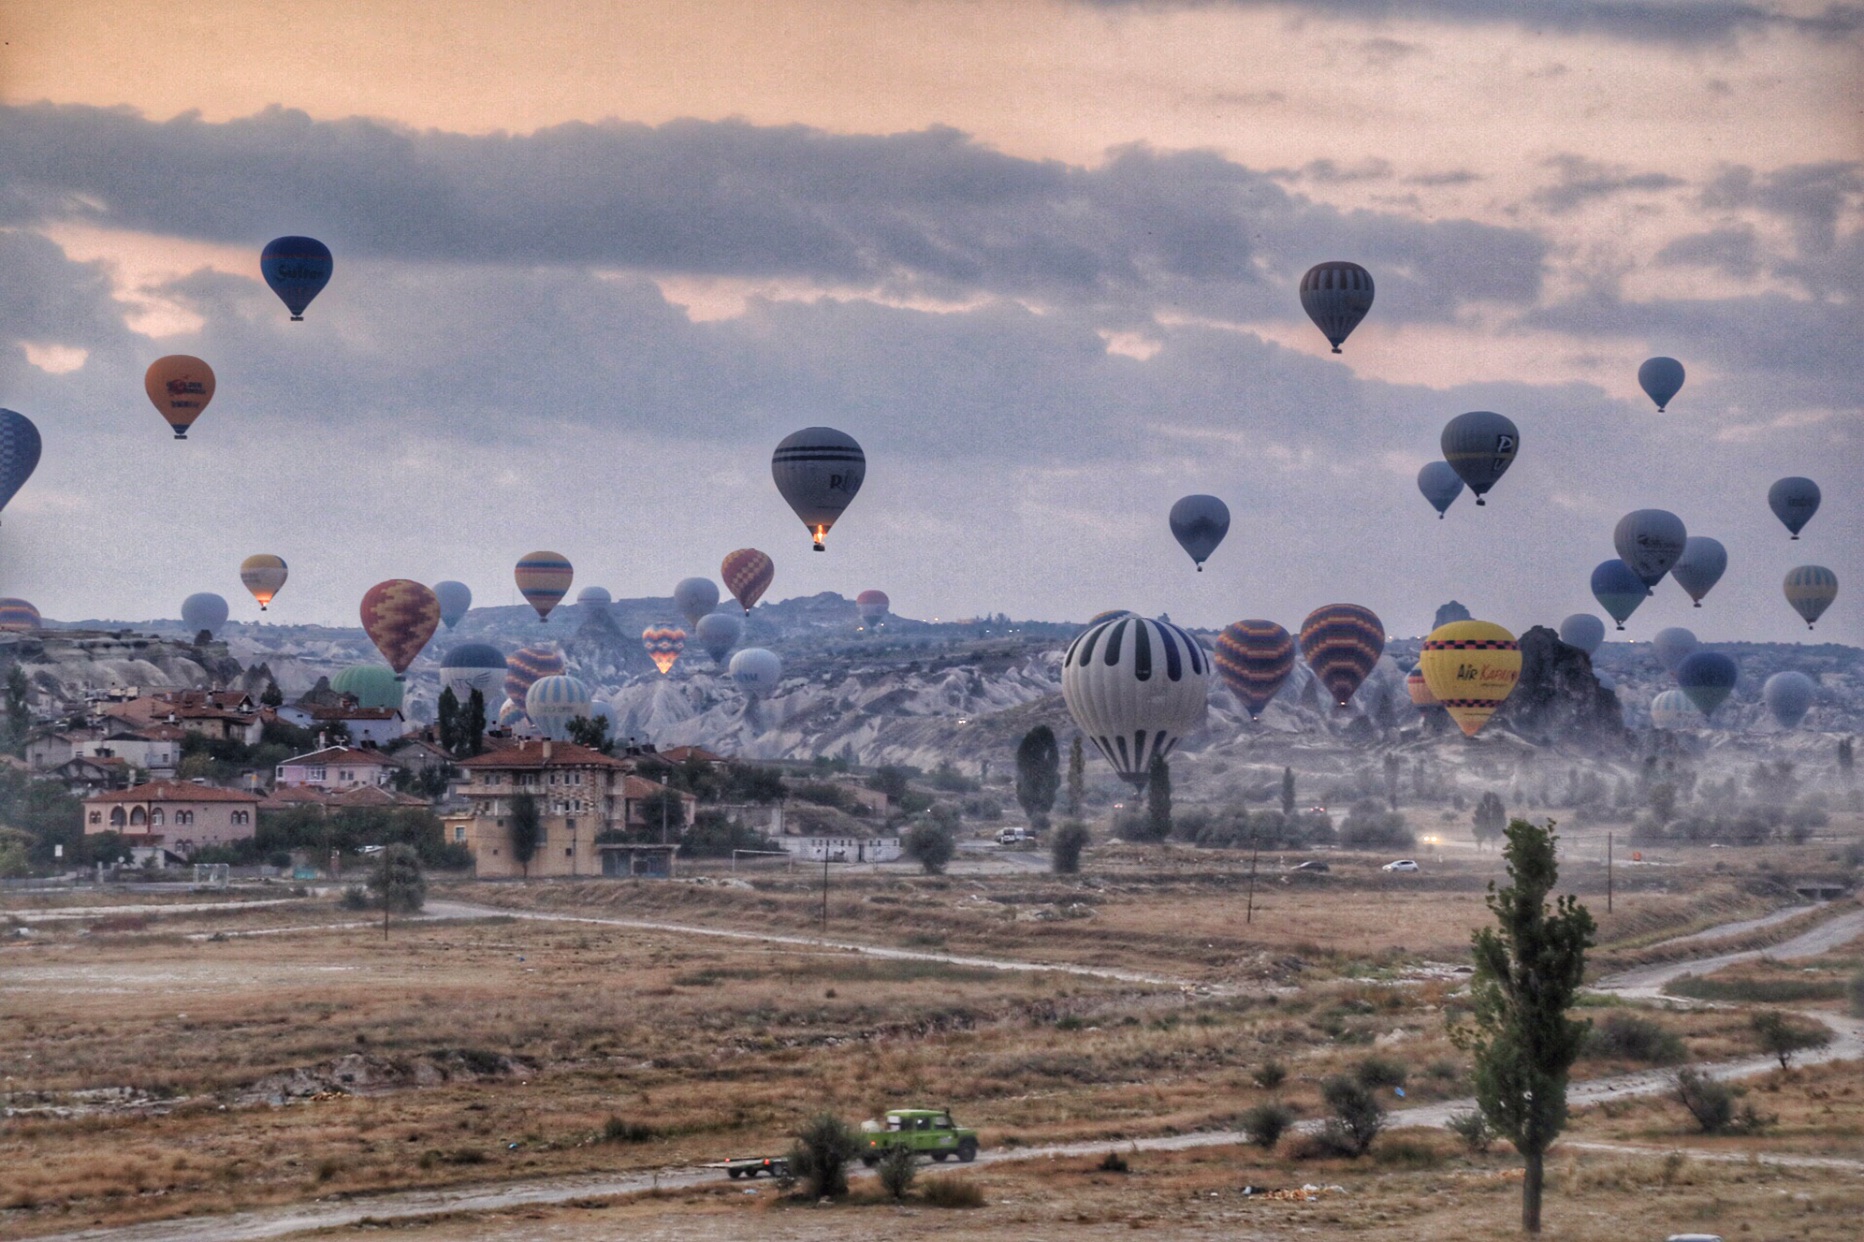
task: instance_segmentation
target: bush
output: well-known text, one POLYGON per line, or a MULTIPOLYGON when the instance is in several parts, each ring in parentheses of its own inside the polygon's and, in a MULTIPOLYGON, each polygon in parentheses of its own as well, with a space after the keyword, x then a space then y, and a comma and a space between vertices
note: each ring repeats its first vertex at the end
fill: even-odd
POLYGON ((1415 838, 1402 814, 1388 809, 1375 799, 1368 798, 1355 803, 1340 825, 1338 836, 1340 844, 1349 848, 1368 848, 1411 849, 1415 844, 1415 838))
POLYGON ((1245 1112, 1242 1119, 1243 1128, 1248 1136, 1248 1141, 1266 1151, 1272 1150, 1294 1121, 1294 1113, 1290 1108, 1277 1102, 1266 1102, 1254 1106, 1245 1112))
POLYGON ((877 1176, 881 1185, 894 1200, 902 1200, 912 1185, 917 1171, 915 1156, 911 1148, 902 1144, 890 1147, 882 1156, 877 1167, 877 1176))
POLYGON ((860 1149, 858 1135, 834 1114, 823 1113, 811 1120, 797 1135, 788 1159, 791 1172, 801 1181, 808 1197, 814 1199, 845 1196, 848 1190, 847 1167, 860 1149))
POLYGON ((1478 1109, 1469 1112, 1453 1114, 1445 1122, 1446 1127, 1461 1138, 1470 1153, 1475 1156, 1486 1153, 1497 1136, 1486 1119, 1478 1109))
POLYGON ((1129 1172, 1129 1165, 1125 1158, 1116 1151, 1110 1149, 1096 1167, 1100 1172, 1115 1172, 1123 1174, 1129 1172))
POLYGON ((370 909, 373 904, 364 886, 353 884, 345 888, 338 902, 339 907, 345 910, 358 911, 370 909))
POLYGON ((602 1135, 604 1141, 612 1143, 639 1143, 648 1141, 656 1137, 656 1133, 652 1128, 640 1123, 629 1122, 616 1115, 610 1115, 604 1124, 602 1135))
POLYGON ((1751 1025, 1762 1050, 1777 1058, 1782 1068, 1787 1068, 1792 1057, 1795 1053, 1827 1047, 1833 1040, 1833 1032, 1822 1024, 1813 1025, 1793 1021, 1778 1010, 1764 1010, 1751 1014, 1751 1025))
POLYGON ((1596 1023, 1586 1036, 1583 1054, 1590 1059, 1620 1059, 1659 1065, 1678 1064, 1686 1058, 1686 1050, 1681 1038, 1651 1019, 1630 1012, 1612 1012, 1596 1023))
POLYGON ((1848 1002, 1850 1011, 1853 1016, 1864 1017, 1864 969, 1860 969, 1849 981, 1847 987, 1848 1002))
POLYGON ((1361 1085, 1370 1089, 1402 1087, 1407 1079, 1407 1070, 1403 1064, 1394 1060, 1372 1056, 1361 1062, 1354 1070, 1354 1078, 1361 1085))
POLYGON ((1356 1157, 1365 1154, 1385 1125, 1386 1111, 1371 1089, 1350 1078, 1336 1076, 1323 1083, 1322 1093, 1324 1101, 1333 1114, 1323 1132, 1326 1141, 1340 1151, 1356 1157))
POLYGON ((924 1183, 921 1195, 924 1202, 930 1206, 945 1208, 963 1209, 978 1208, 986 1205, 981 1188, 966 1179, 946 1176, 930 1178, 924 1183))
POLYGON ((922 821, 908 830, 902 843, 906 856, 919 863, 926 874, 940 875, 956 853, 956 842, 952 833, 940 824, 922 821))
POLYGON ((386 845, 377 857, 375 868, 368 880, 368 886, 375 895, 376 902, 391 913, 408 915, 417 913, 423 908, 426 892, 426 883, 418 853, 414 847, 404 843, 386 845))
POLYGON ((1057 874, 1073 874, 1079 872, 1081 856, 1090 839, 1089 831, 1084 824, 1077 820, 1068 820, 1061 824, 1053 833, 1050 845, 1053 871, 1057 874))
POLYGON ((1730 1087, 1691 1067, 1686 1067, 1676 1072, 1673 1086, 1677 1097, 1704 1133, 1722 1133, 1732 1128, 1736 1116, 1734 1092, 1730 1087))
POLYGON ((1253 1081, 1265 1090, 1275 1090, 1285 1082, 1287 1075, 1287 1070, 1280 1062, 1271 1060, 1258 1067, 1252 1075, 1253 1081))

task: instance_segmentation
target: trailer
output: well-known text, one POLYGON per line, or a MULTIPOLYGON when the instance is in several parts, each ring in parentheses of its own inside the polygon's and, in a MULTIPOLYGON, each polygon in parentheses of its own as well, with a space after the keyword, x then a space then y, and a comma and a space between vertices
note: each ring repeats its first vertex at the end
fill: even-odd
POLYGON ((789 1175, 789 1163, 787 1157, 777 1156, 773 1157, 747 1157, 731 1158, 706 1164, 701 1167, 721 1169, 732 1179, 753 1178, 762 1175, 780 1179, 789 1175))

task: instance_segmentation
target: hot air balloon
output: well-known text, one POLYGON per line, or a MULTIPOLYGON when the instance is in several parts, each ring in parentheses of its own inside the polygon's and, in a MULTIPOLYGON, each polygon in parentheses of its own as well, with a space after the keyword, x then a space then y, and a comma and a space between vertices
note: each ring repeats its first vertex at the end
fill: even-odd
POLYGON ((42 618, 36 607, 27 601, 15 598, 0 598, 0 632, 26 633, 42 629, 42 618))
POLYGON ((274 239, 263 248, 260 263, 262 276, 273 291, 284 303, 290 312, 292 321, 302 321, 305 308, 327 284, 333 272, 333 257, 327 246, 312 237, 286 236, 274 239))
POLYGON ((1369 272, 1358 264, 1345 261, 1330 261, 1314 265, 1300 281, 1300 298, 1303 308, 1330 343, 1332 353, 1341 354, 1340 346, 1370 310, 1374 300, 1374 281, 1369 272))
POLYGON ((396 674, 402 675, 432 637, 440 622, 439 603, 433 591, 421 583, 406 579, 394 579, 375 584, 363 597, 360 611, 363 629, 396 674))
POLYGON ((239 573, 242 583, 256 599, 263 611, 267 610, 269 604, 287 580, 288 572, 287 565, 282 558, 268 554, 256 554, 242 560, 239 573))
POLYGON ((1789 603, 1807 623, 1809 631, 1835 598, 1838 588, 1836 574, 1822 566, 1808 565, 1794 568, 1786 575, 1783 586, 1785 597, 1789 603))
POLYGON ((878 625, 887 614, 890 607, 890 599, 885 592, 875 589, 863 590, 857 597, 856 601, 859 614, 864 624, 870 626, 878 625))
POLYGON ((859 492, 865 474, 865 456, 859 444, 849 435, 829 427, 810 427, 793 433, 780 442, 772 457, 772 475, 778 490, 812 534, 814 550, 823 552, 825 535, 859 492))
POLYGON ((587 606, 597 608, 607 607, 613 603, 612 596, 607 589, 597 586, 591 586, 583 589, 578 595, 576 602, 579 606, 587 606))
POLYGON ((450 630, 470 611, 472 597, 470 588, 458 581, 448 580, 435 584, 432 589, 440 603, 442 623, 450 630))
POLYGON ((1207 714, 1209 663, 1195 638, 1175 625, 1127 614, 1089 627, 1073 639, 1064 656, 1062 683, 1064 699, 1074 719, 1123 780, 1142 791, 1148 782, 1152 760, 1165 758, 1182 739, 1202 726, 1207 714))
POLYGON ((1675 672, 1679 687, 1706 719, 1712 717, 1714 712, 1729 696, 1738 681, 1738 667, 1732 658, 1719 652, 1698 650, 1684 659, 1675 672))
POLYGON ((174 430, 176 439, 186 439, 188 430, 212 400, 215 390, 215 376, 208 364, 200 359, 184 355, 171 355, 159 359, 150 365, 145 375, 145 391, 158 412, 174 430))
POLYGON ((1697 722, 1695 711, 1688 697, 1679 689, 1670 689, 1660 693, 1653 698, 1650 709, 1653 726, 1661 730, 1671 731, 1693 727, 1697 722))
POLYGON ((1417 475, 1417 484, 1420 491, 1436 510, 1441 520, 1448 508, 1463 491, 1464 483, 1454 467, 1445 461, 1433 461, 1422 467, 1417 475))
POLYGON ((534 551, 524 556, 516 565, 514 575, 519 591, 539 615, 540 623, 547 622, 548 615, 566 594, 573 580, 573 566, 560 552, 534 551))
POLYGON ((530 723, 521 702, 508 698, 502 703, 497 714, 496 723, 498 728, 515 734, 529 731, 530 723))
POLYGON ((1406 678, 1406 689, 1412 703, 1421 710, 1442 705, 1430 689, 1421 665, 1412 669, 1406 678))
POLYGON ((707 578, 690 577, 681 580, 675 587, 673 593, 674 603, 686 620, 689 626, 697 627, 701 618, 709 614, 716 608, 720 597, 717 585, 707 578))
POLYGON ((747 614, 774 580, 774 564, 767 555, 755 549, 745 548, 728 553, 721 563, 721 573, 726 587, 738 601, 747 614))
POLYGON ((1639 367, 1637 379, 1640 385, 1657 406, 1660 413, 1665 411, 1667 404, 1683 386, 1685 375, 1683 364, 1672 358, 1660 356, 1647 359, 1639 367))
POLYGON ((726 656, 742 636, 743 620, 739 615, 722 613, 707 613, 701 617, 695 628, 694 636, 706 650, 716 665, 724 665, 726 656))
POLYGON ((1433 631, 1423 643, 1419 662, 1430 690, 1466 735, 1474 737, 1511 693, 1518 681, 1523 657, 1512 633, 1493 623, 1476 620, 1452 622, 1433 631))
POLYGON ((1668 627, 1658 632, 1652 639, 1653 652, 1667 672, 1674 676, 1685 659, 1699 649, 1700 644, 1693 632, 1681 627, 1668 627))
POLYGON ((1618 630, 1624 630, 1624 623, 1651 592, 1634 570, 1621 559, 1615 558, 1597 565, 1591 575, 1591 591, 1600 604, 1615 620, 1618 630))
POLYGON ((1094 615, 1087 621, 1087 626, 1091 627, 1104 621, 1123 616, 1132 615, 1131 610, 1123 609, 1110 609, 1094 615))
POLYGON ((775 688, 781 678, 782 666, 780 659, 768 650, 760 648, 747 648, 736 653, 730 660, 729 673, 740 689, 752 697, 768 693, 775 688))
POLYGON ((1671 568, 1671 575, 1695 601, 1694 607, 1700 608, 1702 599, 1726 571, 1727 551, 1717 539, 1700 536, 1689 536, 1686 540, 1683 554, 1671 568))
POLYGON ((1790 729, 1796 727, 1808 712, 1816 697, 1817 685, 1809 676, 1795 669, 1777 673, 1769 677, 1763 686, 1762 699, 1772 715, 1783 728, 1790 729))
POLYGON ((1181 498, 1173 506, 1169 515, 1169 523, 1172 534, 1193 560, 1200 573, 1204 562, 1222 541, 1230 526, 1230 512, 1222 500, 1211 495, 1195 494, 1181 498))
POLYGON ((687 637, 685 630, 673 627, 651 626, 643 631, 642 638, 647 654, 661 674, 668 674, 683 651, 687 637))
POLYGON ((1473 411, 1456 416, 1445 427, 1440 442, 1444 460, 1477 496, 1477 505, 1485 505, 1484 496, 1507 470, 1517 454, 1520 436, 1513 422, 1500 414, 1487 411, 1473 411))
POLYGON ((475 689, 479 692, 483 700, 489 703, 494 693, 500 690, 508 671, 507 659, 496 647, 485 643, 468 643, 454 648, 446 653, 440 664, 439 677, 444 686, 451 689, 463 705, 475 689))
POLYGON ((1294 666, 1295 646, 1292 636, 1280 625, 1267 620, 1247 619, 1229 625, 1217 639, 1212 662, 1224 682, 1253 719, 1257 719, 1281 688, 1294 666))
POLYGON ((1300 648, 1303 657, 1339 706, 1344 707, 1375 666, 1384 647, 1385 635, 1380 619, 1369 609, 1353 604, 1334 604, 1317 609, 1306 618, 1300 632, 1300 648))
POLYGON ((1614 531, 1614 546, 1620 557, 1637 575, 1648 591, 1666 575, 1685 550, 1687 535, 1683 522, 1671 512, 1655 509, 1632 511, 1620 519, 1614 531))
POLYGON ((1822 496, 1818 486, 1812 479, 1796 476, 1789 476, 1776 481, 1769 489, 1768 502, 1775 515, 1788 529, 1793 540, 1797 540, 1801 529, 1811 520, 1819 508, 1822 496))
POLYGON ((196 593, 188 596, 182 603, 180 613, 183 623, 192 634, 203 630, 215 635, 228 619, 229 609, 227 602, 222 596, 212 593, 196 593))
POLYGON ((569 741, 569 723, 577 718, 591 719, 593 690, 580 679, 566 675, 553 675, 536 680, 527 690, 524 711, 532 725, 553 741, 569 741))
POLYGON ((1560 625, 1559 634, 1561 642, 1584 651, 1589 656, 1595 653, 1604 640, 1606 632, 1604 624, 1591 614, 1572 614, 1565 618, 1560 625))
POLYGON ((35 424, 23 415, 9 409, 0 408, 0 509, 4 509, 34 472, 41 456, 42 442, 35 424))
POLYGON ((522 705, 530 686, 543 677, 563 674, 566 670, 566 661, 560 649, 553 643, 541 643, 519 649, 508 658, 504 688, 508 698, 522 705))
POLYGON ((330 681, 330 688, 337 693, 354 697, 359 707, 367 709, 400 709, 404 700, 405 683, 390 669, 381 665, 359 664, 343 669, 330 681))

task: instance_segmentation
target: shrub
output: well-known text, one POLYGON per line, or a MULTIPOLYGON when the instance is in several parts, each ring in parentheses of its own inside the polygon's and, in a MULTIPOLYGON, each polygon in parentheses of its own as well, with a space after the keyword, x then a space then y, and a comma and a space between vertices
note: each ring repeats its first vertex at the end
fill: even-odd
POLYGON ((1266 1102, 1254 1106, 1245 1112, 1242 1119, 1244 1129, 1250 1142, 1266 1151, 1273 1149, 1294 1121, 1293 1111, 1287 1106, 1277 1102, 1266 1102))
POLYGON ((932 822, 921 822, 909 829, 902 844, 906 856, 919 863, 926 874, 940 875, 956 853, 956 842, 952 833, 942 825, 932 822))
POLYGON ((629 1122, 616 1115, 610 1115, 604 1125, 602 1135, 604 1141, 614 1143, 638 1143, 648 1141, 656 1137, 656 1132, 650 1127, 640 1123, 629 1122))
POLYGON ((1375 799, 1367 798, 1355 803, 1340 825, 1339 840, 1342 845, 1351 848, 1378 848, 1411 849, 1415 844, 1415 838, 1402 814, 1388 809, 1375 799))
POLYGON ((1860 969, 1848 982, 1847 989, 1849 1007, 1853 1016, 1864 1017, 1864 969, 1860 969))
POLYGON ((1386 1058, 1370 1057, 1361 1062, 1354 1070, 1354 1078, 1361 1085, 1368 1088, 1396 1088, 1404 1086, 1408 1072, 1402 1063, 1386 1058))
POLYGON ((1124 1173, 1129 1172, 1129 1165, 1125 1158, 1116 1151, 1110 1149, 1097 1166, 1098 1171, 1124 1173))
POLYGON ((1587 1034, 1583 1054, 1592 1059, 1621 1059, 1660 1065, 1674 1065, 1685 1059, 1686 1050, 1680 1037, 1649 1018, 1630 1012, 1612 1012, 1597 1022, 1587 1034))
POLYGON ((896 1145, 889 1148, 882 1156, 877 1167, 877 1176, 881 1185, 894 1200, 903 1200, 915 1178, 917 1170, 914 1153, 911 1148, 904 1145, 896 1145))
POLYGON ((1067 820, 1054 831, 1051 841, 1051 855, 1053 871, 1058 874, 1073 874, 1079 872, 1081 855, 1089 841, 1089 832, 1085 825, 1077 820, 1067 820))
POLYGON ((1265 1090, 1275 1090, 1285 1082, 1287 1075, 1286 1067, 1277 1061, 1270 1060, 1257 1068, 1252 1075, 1254 1082, 1265 1090))
POLYGON ((924 1203, 935 1207, 961 1209, 978 1208, 986 1204, 980 1187, 966 1179, 948 1176, 927 1178, 921 1193, 924 1203))
POLYGON ((1787 1068, 1792 1056, 1796 1053, 1825 1047, 1833 1041, 1832 1031, 1822 1025, 1811 1025, 1795 1022, 1778 1010, 1764 1010, 1752 1013, 1750 1021, 1758 1042, 1764 1051, 1777 1058, 1782 1068, 1787 1068))
POLYGON ((360 885, 352 884, 345 888, 338 902, 341 909, 356 911, 366 910, 370 908, 372 903, 366 890, 360 885))
POLYGON ((1335 1076, 1323 1083, 1322 1096, 1332 1114, 1323 1133, 1328 1142, 1342 1152, 1355 1156, 1364 1155, 1385 1125, 1387 1111, 1370 1089, 1353 1079, 1335 1076))
POLYGON ((1674 1088, 1678 1099, 1705 1133, 1720 1133, 1730 1129, 1735 1119, 1734 1093, 1730 1087, 1691 1067, 1685 1067, 1675 1073, 1674 1088))
POLYGON ((1446 1120, 1445 1127, 1460 1137, 1471 1155, 1485 1154, 1497 1136, 1479 1109, 1468 1112, 1453 1114, 1446 1120))
POLYGON ((850 1127, 834 1114, 824 1113, 814 1118, 798 1133, 788 1158, 791 1171, 801 1182, 809 1198, 842 1197, 848 1192, 847 1166, 860 1149, 858 1137, 850 1127))

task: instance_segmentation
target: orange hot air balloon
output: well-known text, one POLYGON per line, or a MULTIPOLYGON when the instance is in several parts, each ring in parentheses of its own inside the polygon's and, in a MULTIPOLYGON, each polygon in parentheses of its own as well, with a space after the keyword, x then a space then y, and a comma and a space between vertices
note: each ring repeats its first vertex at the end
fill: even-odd
POLYGON ((440 606, 437 596, 424 584, 406 578, 380 582, 366 592, 361 605, 362 626, 399 679, 432 637, 440 623, 440 606))
POLYGON ((1421 648, 1420 667, 1429 689, 1468 737, 1478 733, 1517 684, 1523 660, 1514 635, 1499 625, 1477 620, 1450 622, 1430 632, 1421 648))
POLYGON ((747 548, 733 551, 722 560, 721 571, 726 587, 738 601, 747 614, 774 580, 774 565, 770 557, 758 550, 747 548))
POLYGON ((643 631, 643 643, 647 653, 661 674, 668 674, 683 651, 687 638, 686 631, 676 627, 650 626, 643 631))
POLYGON ((264 612, 287 580, 288 568, 285 561, 276 555, 266 554, 257 554, 246 558, 240 565, 240 576, 243 584, 255 598, 264 612))
POLYGON ((212 400, 216 383, 213 369, 201 359, 185 355, 170 355, 156 360, 145 373, 145 390, 157 411, 173 429, 177 439, 186 439, 188 429, 212 400))

